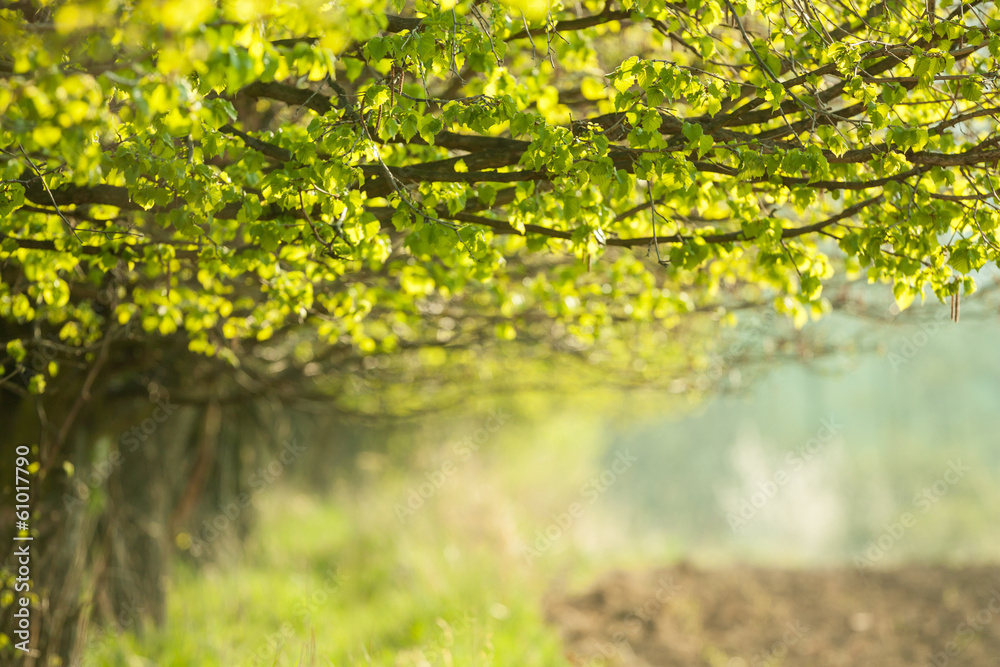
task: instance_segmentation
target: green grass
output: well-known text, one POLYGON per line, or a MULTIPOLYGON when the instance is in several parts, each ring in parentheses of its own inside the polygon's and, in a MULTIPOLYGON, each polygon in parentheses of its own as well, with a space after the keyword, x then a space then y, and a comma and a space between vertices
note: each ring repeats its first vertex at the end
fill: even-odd
POLYGON ((384 454, 362 454, 355 469, 324 498, 308 494, 293 485, 272 488, 254 499, 259 517, 253 535, 242 545, 229 544, 214 562, 197 569, 178 563, 170 581, 166 625, 141 634, 107 634, 95 642, 83 663, 88 666, 374 665, 408 666, 453 665, 569 666, 556 631, 544 622, 542 605, 545 593, 556 579, 574 588, 608 565, 607 554, 586 545, 614 543, 610 529, 620 520, 596 504, 538 560, 525 559, 522 545, 580 496, 580 484, 603 467, 599 456, 601 436, 586 418, 550 419, 544 428, 510 422, 470 458, 457 458, 453 440, 446 438, 394 464, 384 454), (447 462, 455 467, 447 479, 405 522, 400 522, 395 507, 416 487, 447 462))
POLYGON ((402 526, 392 512, 394 495, 369 491, 322 500, 283 490, 260 499, 261 521, 243 554, 196 571, 178 566, 171 586, 167 626, 138 638, 128 633, 99 640, 87 657, 86 665, 356 665, 565 665, 556 635, 541 619, 540 597, 545 585, 539 572, 519 566, 488 526, 469 516, 463 526, 442 502, 429 504, 402 526))

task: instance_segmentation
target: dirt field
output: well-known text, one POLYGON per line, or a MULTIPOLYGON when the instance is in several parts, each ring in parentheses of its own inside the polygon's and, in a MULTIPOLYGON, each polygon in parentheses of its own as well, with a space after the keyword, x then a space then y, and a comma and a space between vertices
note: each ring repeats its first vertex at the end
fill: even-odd
POLYGON ((936 666, 1000 666, 1000 566, 955 568, 914 566, 896 570, 859 572, 854 569, 802 571, 750 568, 704 570, 682 565, 645 573, 609 572, 589 590, 575 595, 553 590, 545 600, 547 618, 562 632, 567 654, 574 664, 643 666, 784 667, 863 666, 889 667, 936 666))

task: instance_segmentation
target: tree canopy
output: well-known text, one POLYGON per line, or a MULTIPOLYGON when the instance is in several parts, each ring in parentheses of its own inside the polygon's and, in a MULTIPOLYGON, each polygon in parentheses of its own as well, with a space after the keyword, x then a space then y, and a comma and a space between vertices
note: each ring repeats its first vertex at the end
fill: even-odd
MULTIPOLYGON (((889 282, 901 307, 932 292, 942 299, 975 289, 972 273, 997 257, 997 64, 1000 18, 993 2, 717 0, 548 3, 531 0, 336 2, 129 0, 0 3, 0 315, 6 344, 3 377, 9 380, 35 349, 99 356, 102 336, 126 325, 138 336, 180 339, 189 352, 239 365, 243 352, 260 341, 287 340, 300 368, 319 360, 491 339, 541 341, 571 350, 633 346, 634 323, 657 323, 647 342, 663 346, 670 327, 691 311, 766 300, 801 324, 831 307, 822 288, 838 273, 889 282)), ((31 378, 29 390, 39 393, 58 368, 56 352, 31 378)))
MULTIPOLYGON (((163 607, 163 553, 246 480, 235 472, 257 465, 246 450, 272 442, 288 395, 322 399, 325 431, 339 416, 329 397, 386 376, 395 383, 391 402, 420 400, 415 381, 450 385, 456 357, 481 376, 555 378, 532 360, 554 351, 619 370, 600 379, 670 380, 696 347, 741 308, 764 304, 802 325, 844 299, 837 282, 862 277, 890 284, 899 308, 931 295, 944 300, 973 292, 977 271, 998 257, 998 70, 1000 14, 994 2, 927 0, 599 0, 390 0, 387 6, 364 0, 0 0, 0 420, 11 438, 33 442, 33 524, 40 539, 40 651, 70 664, 91 611, 121 613, 139 581, 155 617, 163 607), (183 414, 124 456, 118 449, 167 397, 183 414), (93 468, 92 500, 84 505, 73 466, 93 468)), ((736 347, 714 371, 739 365, 746 347, 736 347)), ((0 608, 0 640, 13 618, 0 608)), ((771 321, 752 333, 773 335, 771 321)))

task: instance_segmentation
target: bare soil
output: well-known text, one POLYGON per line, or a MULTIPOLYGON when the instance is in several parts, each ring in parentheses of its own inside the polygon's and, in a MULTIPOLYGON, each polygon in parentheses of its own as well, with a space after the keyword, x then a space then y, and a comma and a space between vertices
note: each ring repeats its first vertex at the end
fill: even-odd
POLYGON ((796 570, 747 567, 708 570, 682 565, 642 573, 610 572, 584 593, 550 592, 544 601, 547 618, 561 633, 572 664, 644 666, 725 667, 924 666, 1000 666, 1000 566, 951 568, 940 566, 910 566, 893 570, 796 570))

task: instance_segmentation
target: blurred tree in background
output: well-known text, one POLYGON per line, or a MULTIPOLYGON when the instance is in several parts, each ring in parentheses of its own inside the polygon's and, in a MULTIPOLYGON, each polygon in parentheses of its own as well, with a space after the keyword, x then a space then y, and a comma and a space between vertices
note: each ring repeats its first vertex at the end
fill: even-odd
POLYGON ((321 406, 325 425, 356 414, 382 419, 467 393, 472 381, 495 380, 508 387, 596 382, 666 386, 683 375, 722 323, 740 308, 767 303, 799 326, 837 305, 823 285, 860 275, 892 284, 899 308, 931 292, 958 311, 958 295, 975 289, 972 273, 997 258, 996 168, 1000 155, 995 121, 1000 18, 993 3, 860 2, 796 3, 738 0, 542 3, 531 0, 366 3, 178 0, 33 1, 0 2, 0 418, 7 429, 3 470, 11 470, 13 442, 36 444, 36 529, 47 536, 39 562, 40 660, 74 660, 89 619, 114 619, 139 591, 153 620, 161 613, 163 561, 201 508, 240 488, 239 474, 295 436, 286 410, 303 402, 321 406))

